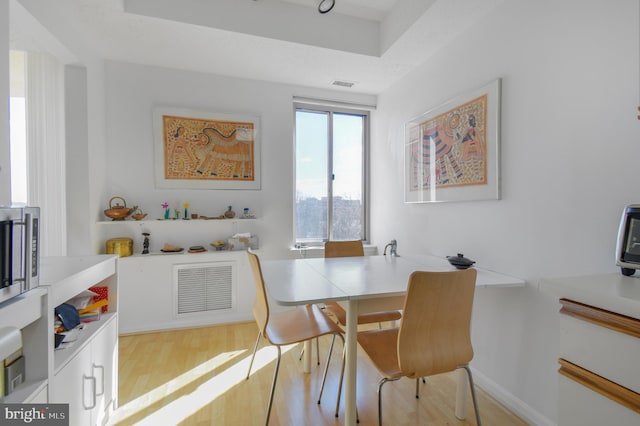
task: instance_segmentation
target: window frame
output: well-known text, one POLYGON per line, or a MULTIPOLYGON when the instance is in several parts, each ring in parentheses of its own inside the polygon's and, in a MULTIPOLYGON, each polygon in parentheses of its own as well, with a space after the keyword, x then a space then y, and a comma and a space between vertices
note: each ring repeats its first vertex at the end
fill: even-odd
POLYGON ((369 238, 370 211, 369 207, 370 181, 370 156, 371 112, 359 105, 352 105, 344 103, 337 104, 318 101, 319 103, 294 101, 293 106, 293 217, 293 227, 292 227, 294 247, 298 248, 309 247, 323 247, 325 242, 333 238, 333 181, 332 177, 334 173, 333 164, 333 118, 335 113, 361 116, 363 120, 362 149, 362 189, 361 236, 362 243, 367 243, 369 238), (328 114, 327 127, 327 145, 327 180, 328 184, 327 193, 328 200, 327 211, 327 239, 315 241, 298 241, 296 231, 297 219, 297 204, 296 200, 297 186, 297 119, 296 115, 298 111, 328 114))

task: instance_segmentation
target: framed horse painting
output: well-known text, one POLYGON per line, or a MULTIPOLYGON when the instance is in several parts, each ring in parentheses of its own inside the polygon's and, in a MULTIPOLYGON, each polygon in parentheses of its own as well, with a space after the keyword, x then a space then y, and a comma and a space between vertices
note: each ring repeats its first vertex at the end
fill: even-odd
POLYGON ((160 188, 225 189, 260 189, 260 152, 259 129, 260 121, 259 116, 215 113, 185 109, 157 107, 153 112, 155 148, 155 176, 156 186, 160 188))

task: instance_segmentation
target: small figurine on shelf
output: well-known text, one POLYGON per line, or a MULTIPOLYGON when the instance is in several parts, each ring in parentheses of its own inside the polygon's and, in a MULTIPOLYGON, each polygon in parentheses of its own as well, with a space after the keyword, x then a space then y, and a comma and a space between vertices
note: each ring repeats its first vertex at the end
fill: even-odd
POLYGON ((164 210, 164 219, 167 220, 169 219, 169 215, 170 213, 169 209, 169 205, 166 201, 161 204, 163 205, 161 205, 164 210))
POLYGON ((235 217, 235 213, 232 209, 232 206, 228 206, 228 210, 224 213, 224 217, 230 219, 234 218, 235 217))
POLYGON ((188 208, 190 204, 188 202, 184 202, 186 203, 183 203, 184 213, 184 219, 187 220, 189 219, 188 214, 188 208))
POLYGON ((243 213, 241 217, 241 218, 246 219, 250 219, 255 218, 255 215, 251 214, 249 208, 244 208, 243 213))
POLYGON ((143 232, 142 234, 144 237, 143 245, 143 249, 142 254, 149 254, 149 239, 150 233, 148 232, 143 232))
POLYGON ((175 220, 179 219, 180 215, 180 210, 177 208, 175 208, 174 211, 174 220, 175 220))

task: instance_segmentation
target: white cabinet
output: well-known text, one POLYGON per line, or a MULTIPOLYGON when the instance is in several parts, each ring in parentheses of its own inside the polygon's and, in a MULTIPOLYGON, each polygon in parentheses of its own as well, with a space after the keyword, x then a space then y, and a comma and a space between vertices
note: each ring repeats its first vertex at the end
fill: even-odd
POLYGON ((220 251, 220 252, 140 255, 124 257, 119 260, 120 306, 118 314, 119 330, 121 334, 203 326, 225 323, 251 320, 255 290, 245 251, 220 251), (183 309, 180 301, 185 299, 200 300, 209 300, 206 306, 193 307, 193 309, 183 309), (230 301, 229 305, 215 303, 222 299, 230 301), (200 296, 182 298, 187 294, 200 296))
POLYGON ((49 297, 48 312, 51 316, 55 307, 65 302, 88 288, 98 285, 108 287, 108 311, 102 314, 100 320, 84 324, 84 328, 78 334, 78 338, 69 348, 52 350, 49 367, 49 388, 48 401, 54 403, 69 403, 69 424, 83 426, 105 424, 117 406, 118 342, 118 299, 117 256, 100 255, 84 257, 54 257, 42 259, 42 272, 41 285, 48 289, 49 297))
POLYGON ((95 389, 95 382, 89 383, 92 377, 91 366, 91 354, 89 349, 80 352, 70 360, 68 364, 55 375, 51 386, 52 394, 51 403, 69 403, 69 425, 91 425, 91 411, 93 407, 90 402, 87 402, 95 389))
POLYGON ((619 274, 600 275, 549 279, 542 281, 542 287, 559 297, 561 306, 559 325, 559 343, 558 422, 559 426, 598 425, 607 424, 621 426, 640 424, 640 371, 636 368, 640 353, 640 279, 636 277, 625 277, 619 274))
POLYGON ((559 383, 558 426, 599 426, 603 425, 618 426, 636 426, 640 423, 639 414, 633 410, 622 406, 617 402, 598 393, 579 383, 564 376, 559 376, 559 383))
POLYGON ((117 404, 118 371, 118 335, 117 322, 115 319, 108 322, 105 328, 100 331, 99 335, 95 336, 91 344, 92 368, 92 373, 96 380, 96 415, 98 416, 92 424, 104 424, 113 412, 117 404))
POLYGON ((211 243, 218 240, 228 241, 229 237, 241 233, 259 237, 263 227, 261 219, 248 218, 214 220, 143 220, 101 221, 97 223, 98 238, 105 242, 113 238, 133 238, 133 256, 119 258, 118 274, 121 304, 118 311, 119 332, 122 334, 201 326, 233 322, 252 320, 252 307, 255 293, 254 285, 244 250, 216 252, 211 243), (180 301, 185 289, 177 275, 180 268, 193 270, 198 269, 206 276, 214 280, 213 275, 220 277, 225 269, 229 271, 224 282, 217 282, 214 289, 209 280, 191 281, 192 286, 198 285, 202 294, 214 294, 218 300, 226 298, 232 301, 230 306, 216 305, 190 310, 185 314, 180 301), (161 253, 165 242, 185 249, 182 253, 161 253), (149 254, 143 254, 143 232, 150 233, 149 254), (203 253, 187 253, 190 246, 202 246, 209 250, 203 253), (231 283, 230 291, 226 291, 226 283, 231 283))
POLYGON ((104 425, 117 406, 118 342, 118 277, 117 273, 118 257, 109 255, 80 257, 46 257, 41 260, 40 287, 6 301, 0 304, 0 327, 14 327, 22 331, 22 351, 25 358, 25 380, 15 391, 1 399, 0 403, 70 403, 70 425, 104 425), (76 342, 68 349, 54 350, 53 326, 54 308, 87 289, 97 285, 108 287, 108 311, 102 315, 100 320, 85 324, 76 342))
POLYGON ((69 422, 70 426, 100 425, 105 424, 115 405, 117 382, 117 326, 114 315, 109 318, 101 320, 98 328, 84 344, 65 365, 59 367, 54 374, 51 385, 52 393, 51 403, 69 403, 69 422))

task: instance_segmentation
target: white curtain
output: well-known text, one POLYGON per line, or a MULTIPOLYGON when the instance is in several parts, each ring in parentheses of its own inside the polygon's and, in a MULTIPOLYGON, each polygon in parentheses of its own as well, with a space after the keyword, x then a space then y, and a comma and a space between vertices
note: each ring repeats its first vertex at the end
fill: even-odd
POLYGON ((66 197, 65 180, 66 170, 65 157, 63 67, 52 55, 41 53, 28 53, 26 61, 26 84, 28 179, 28 205, 39 206, 41 210, 40 247, 42 256, 66 256, 66 197))

